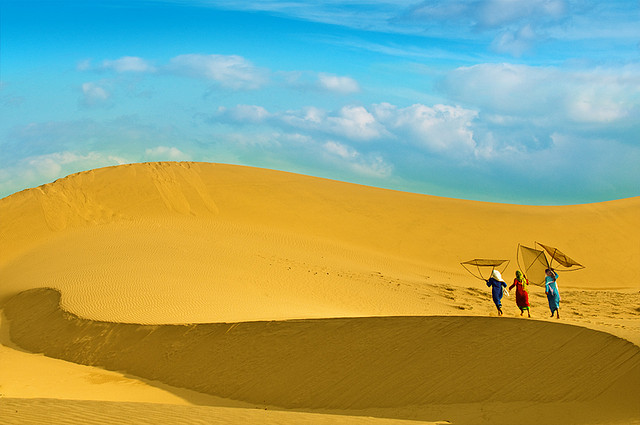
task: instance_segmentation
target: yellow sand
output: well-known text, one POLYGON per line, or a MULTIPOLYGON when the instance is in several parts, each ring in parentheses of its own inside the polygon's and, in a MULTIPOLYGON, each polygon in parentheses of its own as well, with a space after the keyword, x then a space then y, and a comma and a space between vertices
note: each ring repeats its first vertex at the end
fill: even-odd
POLYGON ((398 192, 255 168, 203 163, 154 163, 113 167, 81 173, 0 199, 0 306, 3 310, 0 335, 0 423, 38 423, 43 414, 54 423, 157 423, 162 416, 172 423, 398 423, 410 419, 427 422, 478 423, 640 423, 640 291, 640 197, 596 204, 555 207, 532 207, 464 201, 398 192), (549 319, 544 293, 539 287, 531 287, 532 320, 520 319, 514 296, 503 300, 506 317, 496 318, 488 287, 468 274, 458 263, 477 257, 510 259, 511 263, 504 275, 509 284, 516 269, 516 245, 536 241, 556 246, 588 267, 581 271, 560 274, 561 320, 549 319))

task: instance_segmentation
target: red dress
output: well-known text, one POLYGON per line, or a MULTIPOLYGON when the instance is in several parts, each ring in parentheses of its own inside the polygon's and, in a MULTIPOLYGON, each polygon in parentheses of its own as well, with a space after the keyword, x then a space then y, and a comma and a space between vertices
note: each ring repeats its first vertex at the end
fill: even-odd
POLYGON ((524 282, 520 282, 516 277, 513 284, 509 288, 510 291, 516 285, 516 303, 518 307, 522 310, 528 310, 530 306, 528 296, 528 288, 529 282, 525 277, 524 282))

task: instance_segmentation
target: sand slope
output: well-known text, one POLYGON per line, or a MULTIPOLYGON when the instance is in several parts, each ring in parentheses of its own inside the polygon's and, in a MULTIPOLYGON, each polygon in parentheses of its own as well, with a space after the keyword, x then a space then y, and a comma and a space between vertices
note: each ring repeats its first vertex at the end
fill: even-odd
MULTIPOLYGON (((0 381, 0 410, 26 402, 14 397, 38 398, 38 411, 51 413, 57 398, 99 400, 164 403, 153 408, 138 403, 139 423, 162 412, 196 423, 170 406, 202 404, 233 409, 200 413, 242 424, 253 407, 339 414, 344 423, 364 423, 352 415, 467 423, 512 423, 521 411, 520 423, 629 423, 640 420, 637 407, 640 331, 640 198, 577 206, 535 207, 472 202, 404 193, 255 168, 199 163, 150 163, 106 168, 81 173, 0 199, 0 308, 4 308, 0 370, 13 381, 0 381), (536 240, 557 246, 587 266, 585 270, 560 275, 563 324, 547 319, 546 301, 541 288, 531 288, 533 321, 496 317, 487 288, 464 271, 458 262, 480 256, 511 259, 505 277, 512 280, 517 242, 533 244, 536 240), (77 370, 67 389, 56 389, 56 379, 74 367, 26 352, 22 349, 95 367, 95 373, 77 370), (86 375, 107 376, 102 367, 127 375, 109 390, 97 381, 81 384, 86 375), (49 370, 35 383, 32 370, 49 370)), ((57 402, 90 416, 111 408, 99 402, 57 402)), ((309 419, 260 415, 264 423, 302 423, 309 419)), ((512 297, 504 300, 507 316, 519 316, 512 297)), ((59 423, 74 421, 61 414, 59 423)), ((135 408, 122 404, 123 413, 135 408)))

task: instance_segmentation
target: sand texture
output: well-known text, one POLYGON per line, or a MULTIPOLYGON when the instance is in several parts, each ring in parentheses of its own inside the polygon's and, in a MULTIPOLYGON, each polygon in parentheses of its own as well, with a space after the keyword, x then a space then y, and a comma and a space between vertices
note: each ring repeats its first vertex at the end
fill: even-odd
POLYGON ((444 423, 467 424, 624 424, 640 422, 640 198, 573 206, 533 207, 466 201, 399 192, 256 168, 204 163, 149 163, 106 168, 81 173, 0 199, 0 423, 198 423, 333 424, 444 423), (504 278, 510 285, 515 272, 517 243, 533 245, 535 241, 557 246, 587 268, 560 274, 561 320, 551 319, 542 287, 530 287, 532 319, 521 318, 513 296, 503 299, 505 316, 497 317, 489 289, 458 264, 473 257, 510 259, 504 278))

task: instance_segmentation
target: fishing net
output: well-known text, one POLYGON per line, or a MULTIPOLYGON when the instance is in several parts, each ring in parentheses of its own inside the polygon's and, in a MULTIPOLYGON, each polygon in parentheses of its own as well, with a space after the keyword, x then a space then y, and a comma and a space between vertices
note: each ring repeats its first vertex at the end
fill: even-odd
POLYGON ((551 257, 554 260, 563 266, 568 268, 577 267, 572 270, 576 270, 580 268, 584 268, 584 266, 569 257, 565 254, 560 251, 556 248, 536 242, 536 244, 543 248, 551 257))
POLYGON ((509 263, 509 260, 483 259, 474 259, 460 263, 470 274, 477 278, 484 280, 488 280, 493 270, 496 269, 502 273, 503 273, 509 263))
POLYGON ((532 248, 519 244, 518 248, 519 254, 518 263, 520 268, 530 283, 540 286, 544 286, 546 277, 545 270, 551 267, 550 266, 546 257, 544 251, 532 248))

